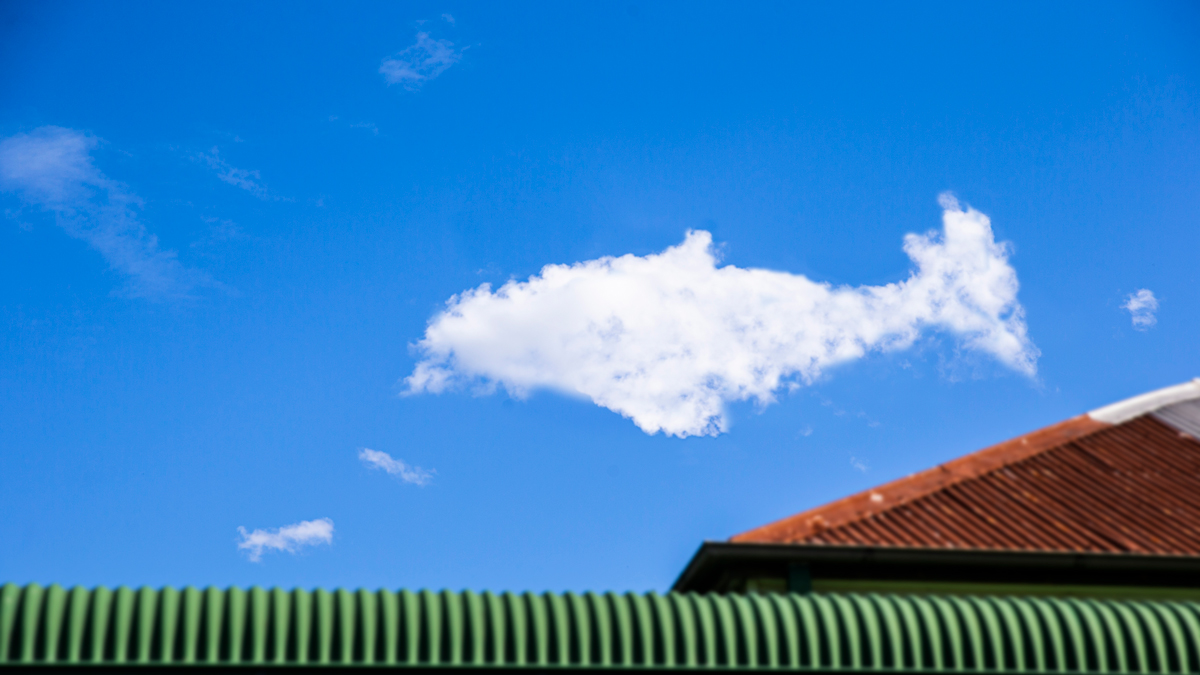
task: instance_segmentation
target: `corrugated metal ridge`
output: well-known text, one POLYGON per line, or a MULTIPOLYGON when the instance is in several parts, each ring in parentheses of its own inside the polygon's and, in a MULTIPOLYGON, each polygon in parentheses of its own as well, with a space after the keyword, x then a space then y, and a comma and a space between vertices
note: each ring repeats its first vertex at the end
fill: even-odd
POLYGON ((0 588, 0 665, 284 666, 383 665, 418 667, 577 667, 931 671, 1046 672, 1200 672, 1200 603, 874 594, 552 594, 292 590, 73 588, 8 585, 0 588))
POLYGON ((1200 400, 1188 400, 1160 408, 1152 413, 1153 417, 1177 429, 1190 435, 1194 438, 1200 439, 1200 400))
POLYGON ((1177 403, 1200 399, 1200 378, 1196 378, 1188 382, 1163 388, 1126 399, 1089 412, 1090 418, 1116 425, 1177 403))
POLYGON ((1082 415, 998 444, 920 472, 733 536, 729 541, 740 543, 798 542, 824 531, 869 518, 970 479, 978 477, 1111 426, 1107 423, 1095 420, 1087 415, 1082 415))

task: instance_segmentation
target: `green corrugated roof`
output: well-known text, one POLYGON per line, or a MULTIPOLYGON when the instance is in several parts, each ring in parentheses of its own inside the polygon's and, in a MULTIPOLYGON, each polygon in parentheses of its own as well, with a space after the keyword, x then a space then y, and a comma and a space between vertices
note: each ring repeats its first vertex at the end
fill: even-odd
POLYGON ((70 589, 9 584, 0 589, 0 665, 35 664, 351 665, 528 667, 532 666, 861 670, 919 671, 1200 672, 1200 604, 1188 602, 875 594, 534 594, 443 592, 250 589, 70 589))

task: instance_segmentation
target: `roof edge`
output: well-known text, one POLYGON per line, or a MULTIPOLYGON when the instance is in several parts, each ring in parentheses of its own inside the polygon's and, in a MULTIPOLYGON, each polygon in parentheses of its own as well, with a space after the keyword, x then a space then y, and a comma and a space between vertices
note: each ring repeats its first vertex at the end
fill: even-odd
POLYGON ((1026 434, 876 487, 733 536, 728 541, 736 544, 797 542, 820 532, 888 510, 945 488, 1020 461, 1054 447, 1109 427, 1110 423, 1085 414, 1026 434))
MULTIPOLYGON (((1129 552, 1017 550, 1006 549, 918 547, 867 545, 757 543, 740 543, 705 541, 671 587, 676 592, 695 591, 717 571, 738 564, 762 565, 819 564, 845 571, 846 566, 863 565, 934 567, 940 569, 980 569, 985 568, 1089 571, 1122 575, 1136 572, 1152 575, 1183 575, 1192 580, 1187 586, 1200 586, 1195 580, 1200 572, 1200 556, 1181 554, 1152 554, 1129 552)), ((1162 581, 1178 582, 1176 578, 1162 581)))
POLYGON ((1132 397, 1088 412, 1087 416, 1095 420, 1115 425, 1174 404, 1200 398, 1200 377, 1187 382, 1163 388, 1132 397))

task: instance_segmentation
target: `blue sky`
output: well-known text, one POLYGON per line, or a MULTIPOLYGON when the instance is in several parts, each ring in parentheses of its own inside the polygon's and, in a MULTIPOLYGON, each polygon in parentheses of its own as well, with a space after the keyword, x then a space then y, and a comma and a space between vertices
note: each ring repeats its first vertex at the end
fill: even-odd
POLYGON ((638 590, 667 588, 698 546, 1120 399, 1200 375, 1200 14, 1191 3, 1029 4, 702 5, 636 1, 622 4, 244 3, 0 3, 0 513, 0 579, 18 582, 638 590))

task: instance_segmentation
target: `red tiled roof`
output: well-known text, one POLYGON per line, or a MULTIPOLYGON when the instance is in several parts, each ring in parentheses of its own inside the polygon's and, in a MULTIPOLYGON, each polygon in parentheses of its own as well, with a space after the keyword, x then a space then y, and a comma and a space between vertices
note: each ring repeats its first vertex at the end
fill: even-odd
POLYGON ((732 537, 734 543, 782 543, 1055 551, 1121 552, 1200 555, 1200 404, 1199 380, 1125 401, 1034 432, 919 473, 732 537))

